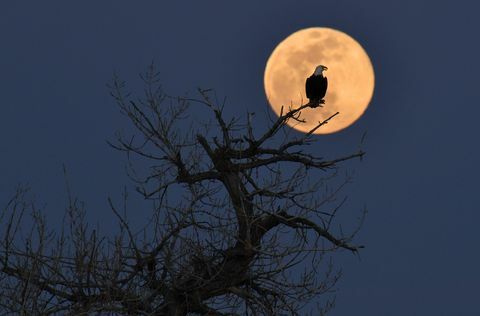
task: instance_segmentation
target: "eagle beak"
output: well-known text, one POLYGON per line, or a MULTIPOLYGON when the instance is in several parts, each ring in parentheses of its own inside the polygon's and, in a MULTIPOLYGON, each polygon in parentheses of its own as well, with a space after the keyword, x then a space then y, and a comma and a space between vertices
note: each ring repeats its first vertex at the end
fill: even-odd
POLYGON ((325 66, 321 67, 324 69, 322 70, 327 70, 329 69, 325 66))

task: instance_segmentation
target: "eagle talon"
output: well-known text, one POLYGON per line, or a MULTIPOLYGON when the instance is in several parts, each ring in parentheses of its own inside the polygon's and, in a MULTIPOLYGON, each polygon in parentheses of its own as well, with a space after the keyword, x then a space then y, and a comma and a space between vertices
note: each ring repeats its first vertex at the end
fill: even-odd
POLYGON ((310 108, 314 109, 319 107, 323 108, 323 106, 320 101, 318 102, 311 102, 307 104, 310 108))
POLYGON ((319 101, 314 101, 309 103, 308 106, 312 108, 323 107, 324 102, 322 102, 323 100, 319 101))

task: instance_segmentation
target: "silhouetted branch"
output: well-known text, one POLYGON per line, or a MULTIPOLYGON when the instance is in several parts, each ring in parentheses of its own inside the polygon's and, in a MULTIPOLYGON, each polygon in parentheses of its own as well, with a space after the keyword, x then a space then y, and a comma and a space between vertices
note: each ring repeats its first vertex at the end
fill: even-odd
POLYGON ((126 137, 117 133, 117 139, 107 143, 114 149, 127 153, 129 174, 142 195, 153 208, 140 210, 153 216, 144 228, 136 230, 127 221, 127 196, 125 192, 123 214, 109 197, 108 203, 118 223, 118 232, 112 236, 102 236, 99 230, 92 230, 86 223, 86 212, 80 202, 73 198, 67 185, 69 199, 64 226, 59 234, 48 233, 45 220, 32 204, 26 203, 25 190, 19 189, 0 215, 0 312, 28 315, 107 313, 141 315, 246 315, 300 315, 305 302, 330 291, 339 277, 329 262, 322 264, 328 252, 343 248, 355 253, 363 247, 352 242, 357 229, 348 235, 334 228, 337 213, 346 201, 337 197, 349 178, 330 188, 329 183, 338 176, 336 171, 340 163, 364 156, 364 151, 327 159, 304 149, 316 139, 315 132, 337 116, 336 112, 306 133, 292 137, 286 131, 291 120, 301 123, 301 111, 307 108, 316 108, 321 112, 321 104, 306 104, 281 110, 280 116, 258 136, 254 128, 253 114, 248 112, 246 120, 224 118, 224 102, 219 104, 210 90, 198 90, 199 98, 170 97, 160 87, 157 73, 152 65, 142 79, 145 84, 145 97, 134 99, 124 93, 124 84, 116 78, 111 86, 111 94, 137 131, 137 135, 126 137), (203 125, 188 115, 191 103, 199 103, 211 111, 214 123, 203 125), (133 166, 133 157, 142 158, 149 166, 147 173, 138 172, 133 166), (32 229, 25 234, 21 228, 25 215, 30 209, 32 229))

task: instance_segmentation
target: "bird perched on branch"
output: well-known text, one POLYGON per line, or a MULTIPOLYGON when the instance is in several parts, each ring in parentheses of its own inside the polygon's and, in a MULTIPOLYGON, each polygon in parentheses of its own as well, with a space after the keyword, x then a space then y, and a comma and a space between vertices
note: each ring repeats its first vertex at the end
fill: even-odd
POLYGON ((326 93, 328 85, 328 79, 323 75, 323 71, 328 70, 326 66, 322 65, 318 65, 312 75, 306 79, 306 95, 309 100, 310 107, 314 108, 320 106, 326 102, 323 99, 326 93))

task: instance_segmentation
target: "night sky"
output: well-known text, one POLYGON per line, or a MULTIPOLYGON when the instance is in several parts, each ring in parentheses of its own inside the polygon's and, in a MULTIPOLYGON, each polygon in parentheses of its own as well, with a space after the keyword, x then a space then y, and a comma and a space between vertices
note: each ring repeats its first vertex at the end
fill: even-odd
MULTIPOLYGON (((5 205, 19 183, 28 184, 39 206, 44 208, 52 227, 58 226, 67 201, 62 164, 66 165, 72 190, 84 201, 92 224, 99 223, 106 234, 116 225, 107 203, 108 196, 118 199, 124 186, 132 187, 124 172, 125 156, 107 146, 106 140, 113 140, 115 131, 129 128, 112 99, 106 86, 115 72, 127 82, 133 91, 142 92, 138 76, 153 60, 160 72, 164 90, 173 95, 194 94, 198 87, 215 89, 218 95, 227 97, 226 114, 241 117, 248 111, 258 112, 256 124, 266 125, 269 111, 263 88, 263 74, 266 61, 274 47, 288 35, 302 28, 318 26, 332 27, 347 33, 361 43, 373 62, 376 78, 374 98, 366 113, 356 124, 337 134, 321 136, 311 150, 328 157, 355 152, 364 131, 367 135, 363 149, 367 152, 364 161, 345 163, 345 171, 355 172, 354 182, 347 188, 348 202, 344 211, 352 213, 352 221, 364 205, 369 209, 368 217, 356 241, 366 246, 359 257, 340 251, 333 262, 343 269, 343 276, 336 289, 336 308, 330 315, 479 315, 480 256, 479 252, 480 193, 479 102, 480 42, 478 38, 480 5, 473 1, 424 1, 418 0, 396 1, 179 1, 173 4, 157 1, 117 1, 3 1, 0 5, 0 204, 5 205)), ((132 201, 134 223, 148 217, 140 200, 132 201)))

